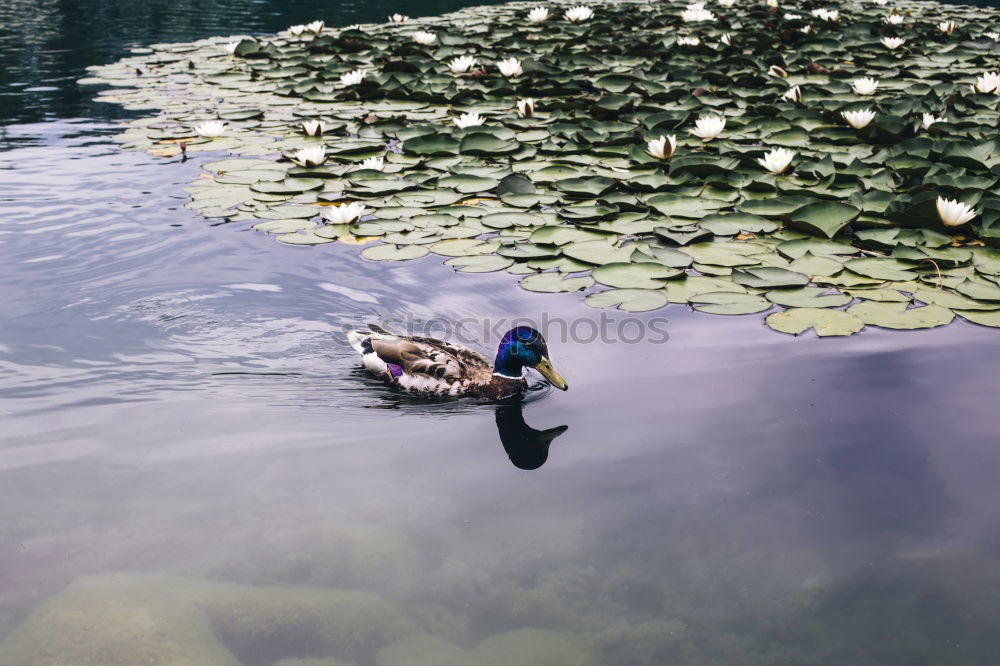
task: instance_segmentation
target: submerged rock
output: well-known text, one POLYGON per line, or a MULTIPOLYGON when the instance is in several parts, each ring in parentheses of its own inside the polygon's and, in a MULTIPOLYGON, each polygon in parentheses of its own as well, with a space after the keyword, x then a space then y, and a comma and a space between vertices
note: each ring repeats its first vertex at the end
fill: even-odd
POLYGON ((44 604, 0 645, 0 666, 134 666, 138 664, 153 666, 240 666, 235 656, 216 638, 209 619, 188 601, 162 583, 162 579, 130 576, 100 576, 75 582, 44 604))

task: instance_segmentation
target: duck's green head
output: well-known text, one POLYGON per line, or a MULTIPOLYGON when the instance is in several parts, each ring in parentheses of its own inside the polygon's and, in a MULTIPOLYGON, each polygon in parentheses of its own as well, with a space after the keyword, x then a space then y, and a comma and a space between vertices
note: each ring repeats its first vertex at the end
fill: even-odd
POLYGON ((553 367, 548 356, 547 345, 541 333, 531 327, 519 326, 512 329, 505 334, 500 343, 494 366, 494 371, 507 377, 521 377, 524 366, 537 369, 551 385, 561 390, 567 390, 568 384, 553 367))

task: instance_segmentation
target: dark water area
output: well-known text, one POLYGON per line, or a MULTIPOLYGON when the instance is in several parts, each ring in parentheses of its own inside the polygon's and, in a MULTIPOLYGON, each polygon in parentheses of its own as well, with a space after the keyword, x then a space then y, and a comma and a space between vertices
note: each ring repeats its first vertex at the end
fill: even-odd
POLYGON ((589 340, 599 315, 574 294, 544 295, 521 291, 512 275, 456 275, 434 256, 393 266, 365 262, 351 245, 284 246, 240 223, 213 225, 183 206, 204 155, 186 162, 121 151, 110 139, 124 113, 74 85, 84 66, 112 61, 134 46, 226 34, 267 32, 319 17, 331 25, 378 20, 388 13, 433 14, 460 7, 460 3, 0 2, 0 302, 0 666, 58 663, 22 659, 40 642, 71 655, 89 640, 127 641, 151 663, 280 666, 491 664, 712 665, 995 665, 1000 607, 1000 449, 995 432, 997 331, 964 323, 912 333, 873 329, 848 339, 793 338, 768 331, 757 316, 725 318, 694 313, 679 305, 635 318, 613 315, 612 336, 657 324, 669 335, 636 342, 589 340), (510 318, 558 319, 577 335, 549 335, 553 358, 572 388, 538 395, 522 406, 421 402, 392 394, 361 374, 342 332, 362 322, 411 318, 467 321, 466 333, 488 351, 510 318), (94 620, 78 633, 81 614, 94 620))

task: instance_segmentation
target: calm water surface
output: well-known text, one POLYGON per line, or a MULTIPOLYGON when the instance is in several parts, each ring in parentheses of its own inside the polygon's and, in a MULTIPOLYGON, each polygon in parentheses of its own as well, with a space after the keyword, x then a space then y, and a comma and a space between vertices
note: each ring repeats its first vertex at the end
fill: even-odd
POLYGON ((594 319, 577 295, 547 296, 525 292, 507 275, 459 276, 433 258, 391 266, 363 262, 353 246, 284 247, 240 224, 214 226, 184 207, 183 186, 197 176, 200 164, 121 152, 111 141, 121 109, 92 103, 73 83, 84 65, 117 59, 129 45, 276 29, 320 16, 332 24, 374 20, 391 11, 436 14, 461 4, 350 4, 255 2, 3 2, 0 9, 0 256, 0 642, 0 666, 65 663, 39 654, 85 655, 88 643, 116 641, 133 657, 101 664, 188 664, 410 666, 453 664, 715 665, 720 664, 995 665, 1000 604, 1000 449, 996 442, 997 331, 961 323, 915 334, 872 330, 846 340, 795 339, 766 331, 758 317, 712 318, 676 305, 653 315, 670 319, 666 344, 549 341, 571 389, 516 407, 426 404, 395 396, 362 376, 340 336, 345 326, 392 317, 594 319))

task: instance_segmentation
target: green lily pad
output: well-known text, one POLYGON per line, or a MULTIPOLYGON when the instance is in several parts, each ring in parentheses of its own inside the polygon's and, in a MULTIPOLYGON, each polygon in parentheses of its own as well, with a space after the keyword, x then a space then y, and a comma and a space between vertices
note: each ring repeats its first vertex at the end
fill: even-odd
POLYGON ((899 302, 882 302, 871 300, 866 300, 849 307, 846 311, 859 318, 866 324, 893 329, 915 329, 930 328, 948 324, 953 320, 954 314, 951 310, 937 305, 926 305, 921 307, 907 308, 908 304, 899 302))
POLYGON ((852 221, 860 213, 859 209, 851 205, 832 201, 818 201, 798 208, 790 213, 788 217, 788 225, 819 236, 832 238, 844 227, 852 221))
POLYGON ((389 244, 381 244, 365 248, 362 252, 362 256, 367 259, 374 261, 400 261, 416 259, 427 255, 429 251, 426 247, 419 245, 411 245, 397 246, 389 244))
POLYGON ((655 310, 666 306, 668 302, 666 294, 662 290, 642 289, 611 289, 593 293, 585 297, 585 304, 598 309, 613 307, 629 312, 641 312, 655 310))
POLYGON ((568 277, 559 272, 547 272, 527 276, 520 281, 520 287, 530 291, 552 293, 577 291, 588 288, 594 284, 594 279, 588 276, 580 277, 568 277))
POLYGON ((595 280, 609 287, 626 288, 655 289, 663 286, 663 280, 675 278, 684 274, 682 269, 668 267, 657 263, 637 263, 621 262, 606 264, 593 269, 592 275, 595 280))
POLYGON ((864 321, 849 312, 839 310, 807 307, 803 308, 795 307, 782 312, 770 314, 765 321, 767 325, 774 330, 794 335, 798 335, 808 330, 813 329, 819 337, 838 336, 848 336, 860 332, 864 326, 864 321))
POLYGON ((691 296, 690 301, 695 309, 701 312, 724 315, 739 315, 763 312, 773 307, 772 303, 757 295, 735 292, 710 292, 691 296))

